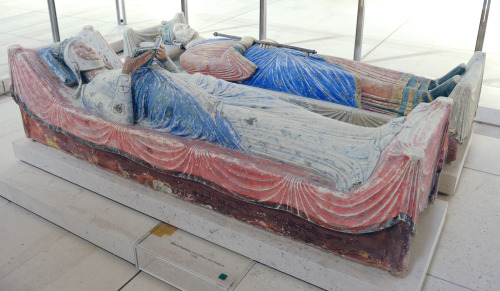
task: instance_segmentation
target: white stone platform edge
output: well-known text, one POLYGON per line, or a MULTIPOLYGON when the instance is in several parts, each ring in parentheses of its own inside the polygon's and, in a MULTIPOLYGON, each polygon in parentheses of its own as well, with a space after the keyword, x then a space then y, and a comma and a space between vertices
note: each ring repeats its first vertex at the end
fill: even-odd
POLYGON ((3 78, 5 79, 0 80, 0 95, 2 95, 10 93, 10 90, 11 82, 9 77, 3 78))
MULTIPOLYGON (((463 144, 459 145, 457 155, 457 159, 451 163, 444 166, 440 175, 438 189, 439 193, 448 195, 453 196, 457 187, 464 164, 469 150, 470 144, 471 139, 473 138, 473 133, 463 144)), ((470 132, 473 132, 474 127, 472 124, 470 132)))
POLYGON ((447 203, 438 199, 434 205, 425 210, 420 219, 417 235, 412 239, 411 246, 410 266, 408 272, 399 277, 393 276, 383 270, 353 262, 309 246, 252 226, 209 210, 178 199, 165 193, 153 190, 108 172, 82 160, 77 159, 58 150, 26 139, 20 139, 13 142, 14 152, 19 159, 117 202, 149 215, 214 243, 314 285, 327 289, 341 288, 348 290, 397 290, 414 288, 420 291, 446 216, 447 203))
MULTIPOLYGON (((127 228, 128 239, 107 231, 100 225, 97 218, 91 222, 86 221, 54 206, 40 198, 40 193, 28 193, 4 182, 0 180, 0 196, 47 220, 68 231, 115 255, 135 265, 135 254, 134 250, 135 242, 143 236, 144 232, 156 226, 160 222, 152 218, 141 219, 141 223, 150 226, 143 226, 143 231, 135 232, 131 226, 127 228)), ((145 215, 122 205, 115 207, 114 213, 121 217, 126 216, 145 216, 145 215)), ((94 204, 107 205, 111 203, 117 204, 98 194, 86 191, 92 200, 94 204)), ((108 227, 117 221, 106 221, 108 227)), ((50 187, 58 187, 54 183, 50 187)), ((39 191, 45 190, 42 186, 39 191)))

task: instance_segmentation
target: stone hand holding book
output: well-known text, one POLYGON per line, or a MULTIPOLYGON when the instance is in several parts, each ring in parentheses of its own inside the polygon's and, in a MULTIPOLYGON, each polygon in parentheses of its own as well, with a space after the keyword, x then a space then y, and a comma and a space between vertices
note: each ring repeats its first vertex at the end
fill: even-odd
POLYGON ((161 45, 163 42, 163 38, 160 34, 155 40, 154 42, 142 42, 139 47, 135 50, 132 56, 132 60, 142 55, 147 52, 152 51, 154 52, 151 57, 143 66, 150 66, 153 61, 157 51, 159 50, 161 45))

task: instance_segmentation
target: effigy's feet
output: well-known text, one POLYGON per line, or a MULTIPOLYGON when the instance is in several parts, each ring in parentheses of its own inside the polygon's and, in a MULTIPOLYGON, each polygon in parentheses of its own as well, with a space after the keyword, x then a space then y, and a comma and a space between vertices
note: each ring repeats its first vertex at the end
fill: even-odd
POLYGON ((435 80, 431 80, 430 84, 429 82, 428 90, 432 90, 438 86, 442 85, 451 78, 455 76, 460 76, 465 72, 466 66, 464 63, 462 63, 440 78, 438 78, 435 80))
POLYGON ((458 82, 460 81, 461 77, 460 75, 454 75, 446 81, 438 86, 431 90, 417 90, 416 94, 421 95, 422 97, 422 101, 425 102, 430 102, 437 98, 438 97, 448 97, 449 95, 453 90, 458 82))

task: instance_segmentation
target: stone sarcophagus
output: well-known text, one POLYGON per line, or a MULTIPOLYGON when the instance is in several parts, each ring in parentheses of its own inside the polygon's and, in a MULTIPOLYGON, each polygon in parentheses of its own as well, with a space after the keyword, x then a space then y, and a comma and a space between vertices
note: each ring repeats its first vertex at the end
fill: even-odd
MULTIPOLYGON (((214 38, 209 40, 202 37, 192 28, 187 25, 182 13, 178 13, 169 21, 163 21, 160 25, 138 30, 127 28, 123 31, 125 56, 131 54, 133 50, 144 42, 150 42, 160 35, 164 35, 168 55, 173 59, 180 58, 181 68, 191 73, 197 72, 252 86, 286 92, 314 99, 326 100, 327 102, 316 102, 302 98, 284 97, 291 102, 296 102, 319 114, 364 126, 379 126, 398 116, 405 116, 421 102, 428 102, 438 96, 447 96, 454 101, 450 124, 449 154, 446 160, 448 164, 456 160, 458 147, 468 141, 472 133, 472 125, 478 105, 485 63, 485 52, 475 52, 467 64, 460 65, 441 78, 432 79, 378 67, 363 63, 326 55, 310 55, 300 51, 275 49, 268 45, 268 49, 262 49, 257 45, 244 40, 214 38), (336 67, 329 76, 316 77, 318 69, 313 63, 321 67, 326 63, 336 67), (445 90, 441 87, 454 75, 459 81, 445 90), (328 102, 347 105, 341 108, 328 106, 328 102), (343 98, 347 90, 352 98, 343 98), (334 87, 339 81, 342 85, 340 89, 334 87), (350 82, 345 75, 352 75, 350 82), (305 79, 303 83, 296 79, 305 79), (345 114, 353 110, 353 114, 345 114), (440 86, 442 91, 435 88, 440 86)), ((463 155, 458 162, 463 164, 463 155)))
MULTIPOLYGON (((406 270, 410 258, 409 249, 411 239, 418 226, 419 215, 435 197, 439 175, 447 154, 450 120, 453 102, 446 98, 438 98, 432 102, 418 105, 408 116, 397 120, 393 134, 378 138, 386 128, 382 127, 369 131, 364 127, 337 121, 332 122, 333 130, 355 137, 345 143, 350 147, 333 150, 334 163, 342 163, 351 157, 364 154, 351 144, 367 143, 366 151, 377 149, 373 167, 362 168, 367 178, 345 187, 337 180, 327 178, 319 172, 289 161, 226 147, 206 141, 171 134, 146 127, 140 124, 118 124, 92 114, 74 98, 75 88, 64 85, 61 80, 40 56, 39 50, 14 46, 9 48, 9 62, 11 70, 12 94, 21 109, 26 136, 36 141, 59 149, 119 175, 178 198, 213 210, 251 224, 356 261, 398 273, 406 270)), ((327 108, 334 118, 346 120, 379 120, 385 118, 375 113, 364 113, 359 117, 359 111, 316 100, 305 100, 296 96, 280 94, 266 97, 269 102, 292 104, 287 110, 296 110, 315 120, 317 114, 310 111, 316 108, 327 108)), ((99 50, 108 68, 120 68, 121 62, 97 32, 87 28, 80 36, 99 50)), ((276 131, 277 142, 293 144, 296 140, 288 137, 290 132, 276 131)), ((243 87, 246 100, 262 93, 243 87)), ((227 110, 226 115, 237 132, 244 136, 247 132, 239 129, 227 110)), ((242 123, 247 127, 254 126, 258 119, 245 119, 242 123)), ((225 103, 226 99, 220 99, 228 109, 243 103, 225 103)), ((276 115, 276 124, 272 124, 272 129, 279 125, 282 115, 276 115)), ((321 137, 319 144, 329 144, 328 137, 321 137)), ((314 123, 300 125, 314 130, 314 123)), ((182 80, 191 80, 189 76, 180 75, 182 80)))

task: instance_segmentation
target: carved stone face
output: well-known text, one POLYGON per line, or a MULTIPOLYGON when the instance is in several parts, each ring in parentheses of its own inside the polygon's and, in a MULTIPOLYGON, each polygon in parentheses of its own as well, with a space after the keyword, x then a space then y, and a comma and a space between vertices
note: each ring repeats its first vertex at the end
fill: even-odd
MULTIPOLYGON (((64 57, 66 65, 78 76, 82 73, 89 71, 94 71, 94 74, 98 74, 97 73, 96 69, 103 68, 105 67, 105 63, 98 51, 86 42, 80 39, 72 39, 69 43, 64 50, 64 57)), ((86 76, 89 81, 95 76, 86 76)))
POLYGON ((75 55, 82 59, 92 61, 101 60, 101 57, 99 53, 91 46, 86 42, 82 40, 76 40, 71 43, 71 47, 70 48, 75 55))
POLYGON ((198 32, 192 28, 188 25, 183 23, 176 23, 172 26, 171 30, 173 33, 175 37, 175 41, 179 43, 184 45, 198 36, 198 32))

